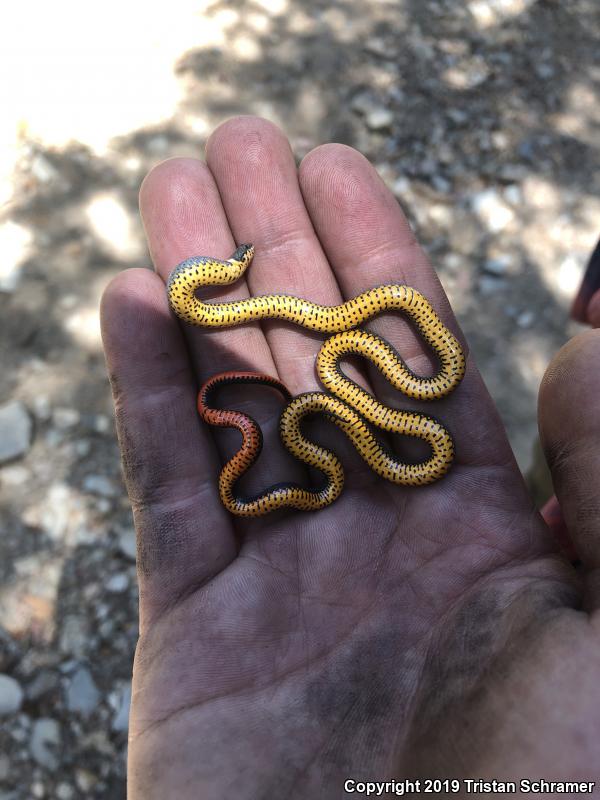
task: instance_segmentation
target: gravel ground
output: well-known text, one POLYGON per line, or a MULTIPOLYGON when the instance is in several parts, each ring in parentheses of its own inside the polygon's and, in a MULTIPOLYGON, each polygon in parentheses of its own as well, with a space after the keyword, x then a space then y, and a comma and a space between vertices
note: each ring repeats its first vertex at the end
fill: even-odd
POLYGON ((162 121, 125 131, 115 113, 107 147, 96 149, 82 138, 58 146, 20 126, 11 190, 0 224, 0 317, 2 365, 0 385, 0 800, 124 797, 127 727, 131 666, 137 631, 134 532, 121 478, 108 385, 98 335, 97 303, 104 284, 122 268, 149 264, 137 215, 137 189, 147 169, 167 156, 198 154, 212 127, 235 113, 258 113, 275 121, 288 132, 298 159, 320 142, 340 141, 357 147, 374 162, 406 211, 436 265, 504 420, 523 470, 531 468, 537 386, 549 358, 576 329, 567 319, 568 305, 600 228, 600 174, 597 170, 600 70, 597 60, 600 14, 597 0, 470 0, 342 0, 334 4, 296 0, 208 3, 194 23, 210 31, 209 41, 191 49, 183 38, 174 67, 181 96, 172 114, 162 121))

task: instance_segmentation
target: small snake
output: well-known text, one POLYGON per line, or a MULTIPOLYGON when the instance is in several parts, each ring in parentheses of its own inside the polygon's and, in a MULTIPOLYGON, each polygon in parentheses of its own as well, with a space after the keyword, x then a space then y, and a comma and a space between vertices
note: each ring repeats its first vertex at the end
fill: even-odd
POLYGON ((213 377, 204 384, 198 396, 198 411, 208 424, 237 428, 242 434, 242 447, 223 467, 219 480, 220 499, 232 514, 257 517, 284 506, 307 510, 321 509, 338 498, 343 486, 343 468, 334 454, 304 438, 300 429, 300 421, 309 414, 323 413, 347 435, 363 459, 377 474, 394 483, 404 485, 426 485, 442 477, 452 464, 454 451, 451 435, 440 422, 426 415, 387 407, 343 374, 339 366, 340 358, 350 354, 359 354, 371 360, 393 386, 411 398, 427 400, 444 398, 459 384, 465 372, 465 358, 459 342, 444 325, 427 300, 417 290, 405 285, 386 285, 369 290, 338 306, 323 306, 288 295, 269 295, 222 303, 206 303, 195 296, 201 286, 233 284, 245 271, 253 258, 254 247, 242 244, 228 261, 201 256, 188 259, 172 270, 167 286, 169 301, 176 314, 189 323, 206 327, 227 327, 265 318, 283 319, 317 331, 336 334, 325 341, 317 355, 317 372, 322 383, 332 393, 310 392, 292 398, 284 385, 272 377, 250 372, 227 372, 213 377), (262 447, 262 437, 258 425, 248 416, 240 412, 220 410, 209 405, 214 390, 224 383, 264 383, 280 391, 288 401, 280 419, 280 434, 287 449, 301 461, 324 472, 328 479, 324 489, 312 491, 291 483, 275 485, 256 498, 244 499, 234 496, 234 484, 256 459, 262 447), (370 332, 353 328, 387 310, 400 310, 406 313, 438 356, 440 368, 433 377, 421 377, 414 374, 390 345, 370 332), (430 458, 420 463, 404 463, 382 448, 369 427, 369 422, 384 430, 418 438, 428 443, 432 451, 430 458))

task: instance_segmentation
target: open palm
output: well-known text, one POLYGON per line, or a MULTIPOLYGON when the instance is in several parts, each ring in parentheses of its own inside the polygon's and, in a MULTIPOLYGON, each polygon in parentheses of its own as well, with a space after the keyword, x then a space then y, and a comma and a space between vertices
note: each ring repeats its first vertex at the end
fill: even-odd
MULTIPOLYGON (((288 143, 273 125, 254 118, 239 118, 222 125, 208 141, 207 162, 170 159, 152 171, 141 189, 141 209, 157 274, 142 269, 125 271, 110 284, 102 304, 103 334, 115 400, 125 473, 138 533, 141 633, 135 664, 129 752, 130 798, 343 798, 345 781, 414 777, 599 779, 600 699, 593 697, 600 674, 600 633, 594 612, 597 594, 592 571, 582 587, 574 570, 557 556, 550 535, 528 496, 498 416, 470 357, 464 381, 450 397, 426 408, 453 431, 457 462, 442 481, 425 488, 395 487, 374 476, 327 424, 314 430, 321 442, 331 441, 348 466, 345 492, 337 502, 317 514, 281 513, 250 521, 232 518, 219 503, 215 482, 222 459, 237 444, 200 424, 195 405, 198 384, 216 372, 247 368, 279 377, 294 394, 317 388, 313 360, 323 338, 276 321, 211 332, 180 325, 169 310, 163 282, 174 265, 193 254, 228 258, 238 242, 253 241, 257 255, 243 282, 208 296, 220 299, 283 292, 334 305, 380 283, 407 283, 422 291, 455 334, 461 336, 440 285, 394 199, 367 161, 351 148, 329 144, 308 154, 297 171, 288 143)), ((556 459, 555 481, 565 514, 586 566, 596 567, 599 506, 595 493, 600 463, 589 445, 593 422, 576 416, 568 398, 575 381, 579 397, 594 396, 588 363, 599 360, 595 333, 570 344, 550 373, 541 398, 542 433, 556 459)), ((368 325, 394 345, 416 373, 431 371, 430 358, 402 316, 385 314, 368 325)), ((278 404, 270 389, 223 391, 222 406, 253 410, 271 445, 278 404)), ((247 485, 256 492, 283 478, 308 479, 286 455, 274 448, 263 455, 247 485)), ((363 364, 362 381, 388 405, 402 405, 402 399, 363 364)))

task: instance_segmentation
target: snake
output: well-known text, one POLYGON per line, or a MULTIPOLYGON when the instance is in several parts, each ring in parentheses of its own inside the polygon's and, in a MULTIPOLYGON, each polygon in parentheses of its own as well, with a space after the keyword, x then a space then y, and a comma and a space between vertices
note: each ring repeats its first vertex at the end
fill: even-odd
POLYGON ((166 283, 169 303, 177 317, 192 325, 209 328, 230 327, 268 318, 284 320, 329 335, 317 353, 316 372, 327 392, 310 391, 293 397, 282 382, 268 375, 246 371, 223 372, 208 379, 199 390, 197 405, 200 416, 209 425, 236 428, 242 435, 242 446, 224 465, 219 476, 219 494, 224 507, 237 516, 260 516, 285 507, 311 512, 327 507, 339 497, 344 485, 344 469, 335 454, 307 439, 300 428, 304 417, 321 413, 345 433, 362 458, 376 474, 395 485, 424 486, 438 480, 448 472, 455 456, 452 435, 440 421, 426 414, 387 407, 342 372, 340 359, 355 354, 368 358, 394 387, 410 398, 429 401, 444 398, 456 388, 465 374, 465 357, 459 341, 445 326, 427 299, 417 290, 403 283, 374 287, 338 305, 325 306, 287 294, 265 295, 224 302, 207 302, 196 296, 200 287, 232 284, 242 276, 253 260, 254 246, 242 243, 227 261, 203 255, 189 258, 175 266, 166 283), (218 388, 230 384, 259 383, 279 391, 287 402, 279 418, 279 433, 288 452, 307 465, 319 469, 327 478, 323 487, 310 490, 291 482, 273 485, 255 497, 242 497, 235 493, 235 483, 247 472, 262 450, 262 436, 259 425, 246 413, 217 408, 212 401, 218 388), (439 370, 432 376, 419 376, 410 369, 389 342, 359 326, 381 313, 396 310, 405 313, 438 358, 439 370), (403 462, 379 443, 371 427, 423 440, 430 446, 431 456, 417 463, 403 462))

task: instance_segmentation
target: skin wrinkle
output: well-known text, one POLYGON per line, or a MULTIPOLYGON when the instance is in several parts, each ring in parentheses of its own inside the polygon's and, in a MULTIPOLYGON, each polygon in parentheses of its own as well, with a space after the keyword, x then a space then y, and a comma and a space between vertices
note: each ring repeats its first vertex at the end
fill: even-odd
MULTIPOLYGON (((335 645, 331 649, 327 648, 311 658, 311 665, 327 660, 333 655, 337 649, 345 645, 346 640, 352 636, 352 631, 360 627, 369 616, 377 599, 373 598, 370 605, 355 619, 350 623, 348 631, 342 633, 341 637, 335 645)), ((279 675, 270 678, 277 684, 288 677, 293 675, 303 668, 303 664, 301 663, 294 668, 279 675)), ((220 694, 211 698, 201 701, 202 703, 217 700, 224 695, 220 694)), ((156 720, 152 727, 157 724, 164 720, 156 720)), ((184 712, 186 708, 185 706, 177 710, 184 712)), ((261 691, 263 687, 260 684, 257 688, 261 691)), ((236 691, 231 694, 237 694, 240 692, 236 691)), ((198 703, 192 706, 197 707, 198 703)))

